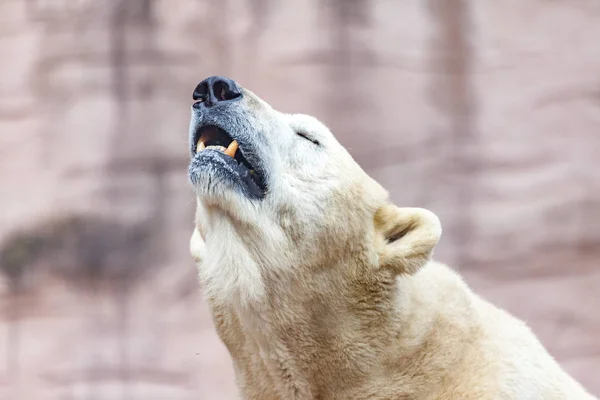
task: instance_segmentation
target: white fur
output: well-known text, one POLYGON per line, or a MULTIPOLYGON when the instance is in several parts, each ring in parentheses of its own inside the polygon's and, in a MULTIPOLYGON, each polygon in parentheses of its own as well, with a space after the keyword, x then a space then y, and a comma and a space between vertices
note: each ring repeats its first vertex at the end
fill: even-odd
MULTIPOLYGON (((267 400, 278 398, 311 399, 318 395, 322 399, 391 399, 406 393, 406 399, 483 400, 594 399, 591 395, 561 369, 525 324, 480 298, 447 266, 429 260, 441 234, 441 223, 434 213, 420 208, 399 208, 389 203, 386 191, 363 171, 323 124, 308 116, 280 114, 250 92, 244 90, 244 100, 237 103, 226 116, 229 129, 239 137, 253 140, 268 172, 268 193, 262 200, 251 200, 224 182, 215 181, 211 173, 196 177, 197 208, 196 225, 190 241, 190 251, 199 268, 199 275, 216 320, 220 336, 230 349, 243 398, 267 400), (321 340, 314 340, 315 333, 324 330, 327 324, 320 320, 318 311, 330 312, 335 306, 339 313, 328 314, 341 325, 328 327, 321 340), (356 387, 337 371, 350 365, 350 372, 362 373, 356 387), (293 328, 295 337, 280 333, 293 328)), ((201 119, 194 116, 191 127, 201 119)))

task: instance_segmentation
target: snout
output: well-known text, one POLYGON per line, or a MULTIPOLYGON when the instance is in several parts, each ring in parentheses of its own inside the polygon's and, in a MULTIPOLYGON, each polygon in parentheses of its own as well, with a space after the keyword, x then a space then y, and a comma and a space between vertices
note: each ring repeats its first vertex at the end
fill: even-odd
POLYGON ((218 191, 218 187, 234 187, 246 197, 257 200, 263 198, 267 191, 267 176, 264 158, 264 136, 255 128, 258 115, 255 109, 249 106, 248 100, 252 100, 252 95, 231 79, 219 76, 212 76, 200 82, 192 93, 194 101, 190 125, 190 148, 192 159, 189 169, 190 180, 204 197, 214 196, 218 191))
POLYGON ((193 100, 197 101, 193 105, 194 109, 210 108, 222 104, 234 102, 241 100, 243 96, 240 86, 233 80, 225 77, 217 76, 212 76, 200 82, 195 89, 193 93, 193 100))

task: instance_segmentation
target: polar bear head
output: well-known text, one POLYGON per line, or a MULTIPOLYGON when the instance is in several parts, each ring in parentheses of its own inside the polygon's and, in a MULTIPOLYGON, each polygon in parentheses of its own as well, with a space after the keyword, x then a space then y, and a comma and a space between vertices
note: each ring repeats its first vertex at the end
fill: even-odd
POLYGON ((398 208, 389 203, 387 192, 364 172, 326 126, 311 116, 280 113, 254 94, 226 77, 210 77, 196 86, 189 133, 191 160, 189 167, 189 178, 195 190, 197 203, 196 222, 190 245, 191 252, 199 266, 201 279, 211 296, 226 296, 236 293, 247 299, 263 296, 268 281, 291 279, 325 268, 354 268, 357 262, 368 268, 389 268, 399 273, 412 273, 428 259, 441 234, 438 218, 427 210, 398 208))

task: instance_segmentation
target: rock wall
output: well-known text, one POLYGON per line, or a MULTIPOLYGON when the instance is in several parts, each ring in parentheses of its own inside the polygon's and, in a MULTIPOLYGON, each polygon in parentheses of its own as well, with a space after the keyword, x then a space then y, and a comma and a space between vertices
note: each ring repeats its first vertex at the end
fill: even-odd
POLYGON ((440 215, 445 230, 436 257, 455 266, 479 293, 527 321, 562 365, 600 396, 600 315, 596 309, 600 301, 600 42, 600 5, 596 0, 557 2, 538 0, 426 0, 422 1, 348 0, 103 0, 7 0, 0 3, 0 204, 0 399, 235 399, 231 367, 226 351, 216 337, 198 287, 187 247, 193 217, 193 196, 186 180, 188 118, 193 88, 204 77, 217 74, 234 78, 283 111, 312 113, 327 123, 360 163, 389 190, 397 204, 428 207, 440 215))

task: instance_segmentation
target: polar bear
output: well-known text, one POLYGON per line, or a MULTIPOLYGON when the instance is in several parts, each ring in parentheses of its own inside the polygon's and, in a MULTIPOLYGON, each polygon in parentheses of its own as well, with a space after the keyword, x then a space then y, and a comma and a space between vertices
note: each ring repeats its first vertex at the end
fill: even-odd
POLYGON ((188 174, 196 194, 197 210, 190 248, 219 335, 231 355, 239 389, 244 399, 435 399, 486 400, 593 399, 583 387, 563 371, 525 324, 474 294, 459 276, 446 266, 430 259, 442 232, 437 216, 426 209, 397 207, 389 201, 387 192, 365 173, 322 123, 310 116, 281 114, 254 94, 227 78, 214 76, 203 81, 195 88, 189 136, 191 157, 188 174))

